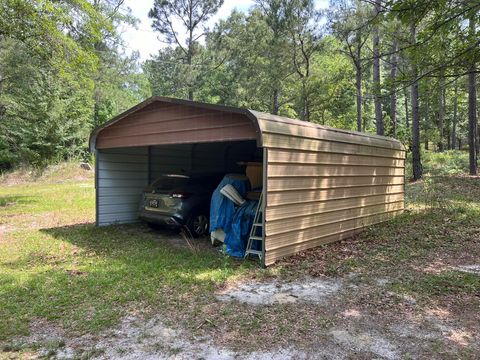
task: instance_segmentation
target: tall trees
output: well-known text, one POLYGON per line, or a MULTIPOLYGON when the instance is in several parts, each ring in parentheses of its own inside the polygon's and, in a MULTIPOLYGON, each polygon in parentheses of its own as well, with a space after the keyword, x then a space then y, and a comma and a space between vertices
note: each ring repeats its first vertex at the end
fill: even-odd
POLYGON ((60 156, 81 152, 89 129, 149 95, 150 89, 156 94, 245 107, 338 127, 392 135, 402 140, 412 152, 414 163, 413 179, 421 178, 420 137, 425 150, 433 143, 435 149, 451 148, 461 141, 469 140, 471 171, 475 174, 479 148, 477 92, 480 45, 478 30, 480 4, 478 0, 432 2, 428 0, 333 0, 329 9, 322 12, 315 8, 316 0, 256 0, 248 12, 235 11, 211 30, 205 26, 222 4, 223 0, 156 0, 150 13, 153 29, 168 46, 162 48, 157 55, 144 63, 140 74, 137 54, 126 55, 118 27, 136 24, 122 0, 78 0, 71 2, 0 0, 0 158, 17 158, 21 161, 36 162, 35 152, 42 158, 60 156), (424 122, 420 128, 420 106, 424 122))
POLYGON ((382 110, 382 105, 380 97, 381 95, 380 70, 380 37, 379 22, 381 15, 381 0, 375 0, 374 7, 375 10, 374 15, 377 19, 377 21, 373 28, 373 76, 374 98, 375 116, 376 132, 380 135, 384 135, 384 126, 382 110))
POLYGON ((286 15, 286 25, 289 34, 292 51, 293 65, 296 72, 300 79, 301 85, 301 94, 300 101, 301 107, 299 114, 302 120, 310 121, 311 110, 313 93, 311 87, 312 74, 311 70, 314 54, 319 51, 321 36, 319 25, 320 21, 320 12, 315 9, 315 5, 313 0, 294 0, 286 3, 285 7, 286 15))
POLYGON ((149 17, 152 18, 152 28, 160 33, 164 40, 169 44, 173 44, 180 49, 182 56, 175 61, 181 61, 188 66, 183 70, 186 74, 185 81, 185 85, 189 99, 193 101, 195 88, 199 79, 198 78, 197 70, 194 64, 194 59, 198 53, 198 43, 200 39, 206 35, 206 23, 211 16, 215 14, 223 3, 223 0, 155 0, 153 7, 149 13, 149 17), (178 31, 178 23, 183 29, 185 33, 181 34, 178 31))
POLYGON ((445 70, 441 69, 439 74, 438 97, 438 124, 439 132, 438 151, 443 152, 445 148, 445 78, 444 71, 445 70))
POLYGON ((369 38, 371 27, 369 19, 371 19, 371 10, 369 6, 357 0, 352 1, 348 0, 343 0, 336 3, 336 7, 332 8, 329 13, 331 27, 334 34, 340 38, 344 42, 346 50, 345 51, 346 55, 350 57, 355 69, 356 106, 357 116, 357 131, 362 131, 363 126, 362 111, 363 98, 362 89, 362 85, 365 59, 362 57, 364 47, 369 38))
POLYGON ((287 80, 294 72, 288 51, 287 12, 286 5, 284 0, 256 0, 256 3, 263 16, 268 28, 267 39, 268 50, 269 56, 265 57, 266 63, 265 80, 270 87, 271 105, 270 112, 273 114, 278 114, 281 107, 291 100, 285 92, 285 84, 287 80))
MULTIPOLYGON (((419 113, 418 73, 416 61, 417 60, 414 56, 411 66, 412 81, 411 90, 412 121, 412 158, 413 180, 418 180, 422 178, 423 173, 421 161, 420 148, 420 136, 419 113)), ((410 25, 411 43, 415 45, 417 40, 416 35, 416 24, 414 19, 410 25)))
POLYGON ((123 23, 132 21, 128 9, 122 7, 123 0, 79 0, 73 2, 0 0, 0 170, 21 163, 40 165, 71 156, 81 156, 87 153, 88 135, 92 127, 105 121, 114 115, 140 101, 148 94, 147 85, 143 81, 143 76, 137 72, 135 56, 129 57, 122 55, 122 44, 117 28, 123 23))
MULTIPOLYGON (((478 136, 477 129, 477 108, 476 81, 476 69, 477 63, 475 54, 469 59, 468 76, 468 130, 469 152, 469 169, 471 175, 477 175, 478 171, 476 144, 476 137, 478 136)), ((475 14, 471 14, 469 20, 469 33, 470 43, 474 44, 476 40, 476 27, 475 14)))
POLYGON ((392 131, 392 136, 396 138, 397 132, 397 92, 394 85, 397 79, 398 59, 398 53, 397 55, 398 47, 398 41, 394 39, 391 49, 391 53, 389 61, 390 65, 389 82, 390 80, 390 115, 392 131))

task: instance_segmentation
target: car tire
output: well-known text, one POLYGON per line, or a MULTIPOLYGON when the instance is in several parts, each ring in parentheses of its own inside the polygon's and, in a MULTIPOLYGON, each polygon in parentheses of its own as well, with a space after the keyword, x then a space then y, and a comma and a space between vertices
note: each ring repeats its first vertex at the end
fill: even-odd
POLYGON ((209 224, 209 220, 208 215, 207 215, 203 212, 197 212, 192 215, 189 218, 186 225, 189 231, 193 237, 198 238, 198 237, 205 236, 208 232, 209 224))

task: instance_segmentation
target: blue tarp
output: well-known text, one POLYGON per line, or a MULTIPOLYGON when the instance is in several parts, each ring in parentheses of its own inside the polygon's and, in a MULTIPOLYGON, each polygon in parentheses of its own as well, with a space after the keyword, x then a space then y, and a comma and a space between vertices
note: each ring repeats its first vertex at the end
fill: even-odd
POLYGON ((224 242, 226 246, 226 253, 231 256, 238 257, 244 257, 246 247, 255 216, 258 203, 258 201, 251 200, 244 203, 243 205, 236 208, 234 214, 230 229, 226 234, 225 240, 224 242))
POLYGON ((229 184, 233 186, 244 199, 246 194, 250 189, 250 183, 247 177, 240 179, 239 176, 226 174, 212 195, 210 211, 210 233, 218 229, 223 229, 227 235, 230 229, 235 210, 235 206, 232 201, 221 194, 220 191, 225 185, 229 184))

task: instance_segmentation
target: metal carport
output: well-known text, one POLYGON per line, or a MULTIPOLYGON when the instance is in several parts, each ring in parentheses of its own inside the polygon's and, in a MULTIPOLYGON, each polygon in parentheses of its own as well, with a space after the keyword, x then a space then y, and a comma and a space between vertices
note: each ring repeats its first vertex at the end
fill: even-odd
POLYGON ((96 153, 96 225, 133 222, 137 220, 139 201, 143 189, 159 172, 191 169, 235 171, 235 161, 249 157, 263 160, 264 222, 264 264, 270 265, 280 258, 313 247, 352 236, 366 226, 387 220, 402 212, 404 207, 404 181, 405 149, 399 141, 385 137, 330 128, 315 124, 250 110, 162 97, 152 97, 116 117, 93 131, 90 138, 90 149, 96 153))

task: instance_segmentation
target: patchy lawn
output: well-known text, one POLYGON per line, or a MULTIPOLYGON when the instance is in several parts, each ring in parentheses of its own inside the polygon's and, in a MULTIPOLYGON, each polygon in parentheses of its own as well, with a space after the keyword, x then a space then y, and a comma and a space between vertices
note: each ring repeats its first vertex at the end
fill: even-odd
POLYGON ((4 186, 0 190, 0 335, 5 357, 28 357, 34 354, 64 358, 170 358, 233 358, 237 356, 255 358, 447 358, 476 358, 480 350, 480 178, 443 176, 407 185, 407 202, 409 211, 391 222, 372 227, 353 239, 323 246, 287 259, 264 271, 251 262, 245 263, 227 258, 209 246, 208 239, 199 240, 193 252, 178 234, 152 231, 140 225, 94 228, 94 191, 91 178, 60 182, 53 180, 4 186))

